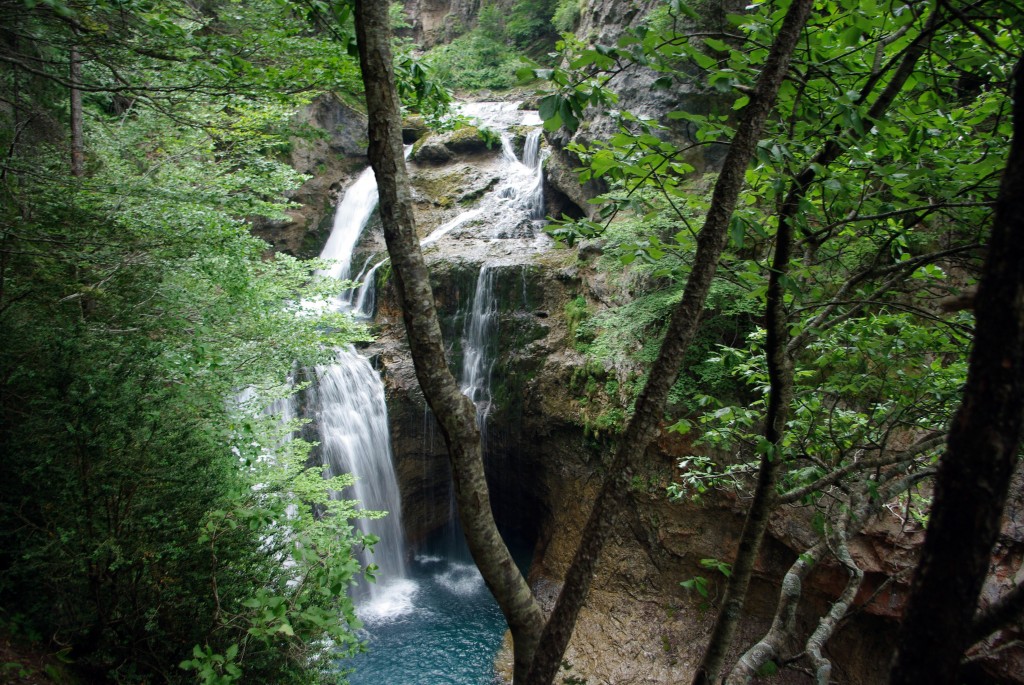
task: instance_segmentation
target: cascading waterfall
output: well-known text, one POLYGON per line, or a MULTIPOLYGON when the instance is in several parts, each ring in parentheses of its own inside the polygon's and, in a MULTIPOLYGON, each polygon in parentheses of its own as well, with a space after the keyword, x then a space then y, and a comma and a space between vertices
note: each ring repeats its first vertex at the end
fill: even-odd
MULTIPOLYGON (((337 494, 359 500, 364 509, 389 512, 384 518, 359 520, 358 525, 363 532, 379 537, 372 560, 380 569, 381 581, 361 588, 357 600, 361 613, 388 613, 394 611, 393 602, 408 573, 405 558, 405 542, 400 516, 400 493, 393 466, 388 420, 383 383, 371 364, 351 347, 338 350, 334 364, 316 367, 317 384, 308 392, 314 410, 323 460, 331 475, 350 473, 357 479, 351 493, 337 494)), ((321 254, 322 258, 332 260, 332 265, 320 273, 342 280, 349 279, 354 248, 377 203, 377 186, 371 169, 366 169, 346 192, 336 211, 332 232, 321 254)), ((350 290, 335 300, 335 306, 344 311, 352 311, 352 294, 350 290)))
POLYGON ((478 277, 470 315, 467 317, 462 341, 463 359, 460 376, 461 391, 475 403, 477 410, 477 420, 482 432, 485 427, 487 415, 491 407, 490 378, 493 362, 487 353, 488 344, 495 332, 498 312, 498 302, 493 293, 495 269, 488 265, 482 265, 478 277))
POLYGON ((543 170, 543 158, 540 147, 540 138, 541 132, 540 128, 535 128, 528 133, 524 145, 522 165, 532 172, 531 182, 528 187, 526 195, 529 218, 534 221, 540 221, 544 219, 543 170))
MULTIPOLYGON (((503 182, 481 200, 479 206, 465 211, 435 229, 420 241, 421 249, 425 249, 459 228, 479 218, 524 217, 533 224, 530 232, 543 241, 547 237, 537 231, 544 217, 543 172, 544 155, 540 146, 542 130, 539 119, 528 117, 524 120, 522 111, 513 103, 474 103, 463 106, 464 113, 487 121, 492 121, 504 126, 521 123, 532 125, 525 138, 522 160, 515 154, 510 136, 503 131, 500 135, 502 158, 507 169, 503 182)), ((376 273, 387 261, 386 257, 371 266, 367 263, 355 278, 361 284, 346 300, 352 307, 353 315, 372 319, 375 303, 375 285, 376 273)), ((411 146, 406 151, 407 158, 411 146)))
POLYGON ((389 425, 383 385, 379 376, 366 359, 352 349, 341 349, 333 365, 317 367, 317 382, 309 392, 310 401, 317 409, 317 426, 322 457, 332 475, 350 473, 356 478, 355 484, 341 496, 357 499, 365 509, 388 511, 384 518, 360 520, 359 527, 365 533, 375 535, 380 540, 375 547, 372 560, 381 570, 382 581, 366 585, 360 608, 378 612, 391 610, 386 606, 378 606, 393 589, 391 582, 407 577, 404 537, 400 519, 400 495, 391 457, 389 425))
MULTIPOLYGON (((415 685, 442 682, 458 685, 481 685, 492 682, 493 659, 507 626, 500 611, 487 591, 455 525, 419 544, 407 578, 368 603, 375 609, 368 612, 366 602, 360 603, 360 613, 367 625, 371 651, 352 660, 351 685, 415 685)), ((543 214, 542 175, 539 127, 528 136, 521 163, 507 136, 502 136, 501 181, 473 207, 438 227, 420 243, 423 249, 431 248, 452 234, 485 240, 507 238, 534 240, 534 246, 540 246, 538 232, 543 214)), ((491 404, 490 375, 493 355, 487 353, 497 328, 496 264, 482 267, 463 333, 463 366, 460 375, 462 389, 478 406, 478 419, 483 427, 491 404)), ((347 394, 353 403, 383 407, 383 394, 364 395, 350 389, 352 383, 368 387, 371 379, 360 380, 339 358, 339 366, 324 371, 318 396, 347 394)), ((354 316, 373 317, 376 275, 388 260, 384 258, 369 261, 355 278, 361 285, 346 302, 354 316)), ((367 429, 344 423, 348 410, 320 411, 324 456, 334 453, 332 430, 337 432, 343 453, 352 454, 353 434, 367 429)), ((475 105, 476 116, 503 130, 527 117, 512 103, 500 103, 495 109, 505 120, 495 122, 493 106, 475 105)), ((375 495, 357 492, 353 493, 372 509, 375 495)), ((383 550, 376 553, 382 566, 388 558, 383 550)), ((425 414, 424 420, 433 431, 433 418, 425 414)), ((378 532, 384 543, 390 533, 378 532)), ((339 470, 352 470, 347 461, 339 470)), ((366 475, 365 480, 389 477, 366 475)))

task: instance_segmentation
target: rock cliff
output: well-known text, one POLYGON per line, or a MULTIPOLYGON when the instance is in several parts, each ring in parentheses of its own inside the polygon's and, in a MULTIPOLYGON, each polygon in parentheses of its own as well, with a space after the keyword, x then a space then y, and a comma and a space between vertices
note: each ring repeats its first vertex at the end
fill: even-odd
MULTIPOLYGON (((608 434, 589 431, 585 405, 577 378, 586 361, 572 348, 565 308, 579 296, 596 303, 610 298, 609 286, 586 261, 587 249, 537 248, 532 239, 512 231, 468 223, 425 251, 454 370, 461 366, 463 333, 481 265, 495 265, 500 319, 494 345, 493 404, 486 430, 488 462, 496 515, 505 530, 536 541, 530 581, 545 602, 553 601, 579 538, 610 447, 608 434)), ((648 454, 649 461, 634 479, 630 495, 633 505, 599 566, 597 578, 566 658, 573 668, 568 674, 593 684, 674 683, 690 677, 714 618, 721 578, 711 578, 711 596, 704 598, 684 590, 679 583, 696 575, 711 575, 699 564, 703 558, 730 561, 742 526, 743 503, 723 496, 699 504, 670 502, 665 492, 683 445, 665 439, 648 454)), ((416 385, 393 292, 384 283, 378 297, 377 340, 371 347, 387 385, 394 447, 403 495, 403 515, 410 540, 421 539, 445 525, 451 516, 447 460, 441 438, 416 385)), ((439 162, 412 163, 418 224, 424 237, 473 203, 479 189, 493 186, 497 153, 474 152, 439 162)), ((890 618, 898 609, 899 592, 878 597, 846 625, 830 646, 842 683, 874 683, 884 677, 894 625, 890 618)), ((801 549, 801 517, 780 515, 759 566, 739 643, 746 644, 768 628, 781 577, 801 549)), ((806 629, 842 588, 841 570, 824 566, 812 577, 806 599, 806 629)), ((890 552, 882 536, 857 542, 864 555, 890 552)), ((877 564, 877 586, 894 568, 877 564)), ((799 683, 803 677, 789 674, 768 682, 799 683)), ((371 227, 365 244, 380 249, 371 227)))

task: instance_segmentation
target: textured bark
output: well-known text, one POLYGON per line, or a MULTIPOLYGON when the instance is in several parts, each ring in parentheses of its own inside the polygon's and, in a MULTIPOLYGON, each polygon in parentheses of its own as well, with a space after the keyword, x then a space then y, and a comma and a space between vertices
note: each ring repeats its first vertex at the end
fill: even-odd
POLYGON ((1014 71, 1014 134, 997 201, 989 248, 976 300, 976 331, 962 403, 952 424, 946 451, 940 460, 928 530, 900 632, 890 683, 894 685, 956 684, 958 663, 971 640, 972 620, 998 532, 1009 483, 1019 449, 1024 387, 1024 57, 1014 71))
POLYGON ((818 626, 807 641, 805 650, 809 657, 815 670, 815 685, 829 685, 831 679, 832 665, 830 660, 823 655, 824 646, 832 636, 839 622, 850 609, 863 580, 864 572, 853 560, 848 549, 847 541, 850 536, 849 529, 850 517, 847 513, 835 534, 832 546, 836 557, 848 570, 850 577, 844 591, 821 620, 818 626))
POLYGON ((782 581, 779 600, 773 622, 769 630, 761 640, 745 652, 736 663, 725 681, 726 685, 748 685, 757 675, 760 669, 769 662, 778 659, 787 641, 792 638, 795 628, 796 613, 802 593, 802 584, 811 569, 820 560, 827 548, 823 540, 800 555, 787 572, 782 581))
POLYGON ((69 58, 70 104, 71 156, 71 174, 75 177, 81 177, 84 173, 84 135, 82 93, 78 85, 81 81, 81 60, 77 48, 71 47, 69 58))
POLYGON ((630 465, 640 459, 658 432, 669 390, 675 381, 685 352, 693 338, 721 254, 726 244, 728 226, 751 158, 767 118, 773 109, 778 90, 788 69, 789 62, 812 5, 812 0, 793 0, 738 127, 714 190, 710 209, 699 235, 692 269, 681 301, 673 311, 666 334, 645 386, 637 400, 633 417, 626 428, 609 469, 609 473, 598 494, 556 604, 546 626, 528 678, 516 685, 549 685, 556 675, 580 610, 587 596, 598 558, 608 538, 628 487, 630 465))
MULTIPOLYGON (((776 248, 768 284, 766 318, 766 351, 770 388, 764 438, 772 447, 772 452, 761 456, 756 488, 745 521, 732 574, 728 581, 722 605, 702 660, 694 676, 693 685, 708 685, 718 682, 736 629, 742 617, 742 608, 770 515, 776 504, 776 484, 782 460, 779 448, 782 440, 793 388, 791 355, 795 350, 788 343, 788 330, 783 303, 782 281, 788 271, 795 221, 801 201, 817 177, 817 169, 835 162, 845 149, 836 136, 828 139, 811 161, 794 179, 781 207, 776 236, 776 248)), ((884 115, 902 89, 923 54, 939 20, 938 15, 933 13, 922 31, 908 47, 888 83, 868 109, 865 120, 870 121, 884 115)), ((864 86, 860 99, 865 101, 882 76, 880 71, 864 86)), ((844 137, 858 137, 855 131, 846 131, 844 137)))
POLYGON ((355 2, 356 29, 369 118, 369 156, 378 182, 381 219, 417 377, 427 401, 438 420, 448 449, 460 519, 470 551, 489 589, 495 597, 509 625, 514 641, 516 681, 524 679, 543 624, 543 615, 526 582, 518 570, 494 523, 484 472, 480 438, 473 403, 462 394, 448 367, 427 268, 422 256, 412 214, 410 190, 404 161, 399 104, 393 71, 387 3, 365 0, 355 2))
MULTIPOLYGON (((796 638, 796 613, 802 593, 802 581, 829 549, 836 549, 834 542, 831 548, 824 538, 801 554, 784 576, 773 622, 768 632, 739 658, 725 681, 725 685, 748 685, 757 675, 758 671, 770 661, 787 658, 781 649, 796 638)), ((840 519, 839 527, 834 536, 842 536, 843 550, 836 554, 855 577, 859 574, 858 588, 863 575, 855 566, 845 546, 845 541, 857 534, 878 512, 885 503, 932 475, 931 469, 923 469, 906 475, 900 467, 881 474, 871 483, 876 489, 869 489, 867 480, 861 483, 856 498, 861 502, 854 512, 850 510, 840 519), (895 481, 889 478, 893 475, 901 475, 895 481)), ((811 642, 817 640, 818 654, 830 638, 838 621, 848 612, 855 594, 847 592, 840 598, 809 640, 805 651, 809 651, 811 642)))

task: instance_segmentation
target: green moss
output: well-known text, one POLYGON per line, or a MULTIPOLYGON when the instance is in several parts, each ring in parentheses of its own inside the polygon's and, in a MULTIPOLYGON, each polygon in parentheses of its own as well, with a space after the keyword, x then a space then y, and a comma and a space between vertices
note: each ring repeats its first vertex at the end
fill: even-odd
POLYGON ((580 295, 566 303, 564 310, 565 319, 570 340, 575 340, 577 336, 577 332, 580 324, 587 319, 590 315, 586 300, 582 295, 580 295))

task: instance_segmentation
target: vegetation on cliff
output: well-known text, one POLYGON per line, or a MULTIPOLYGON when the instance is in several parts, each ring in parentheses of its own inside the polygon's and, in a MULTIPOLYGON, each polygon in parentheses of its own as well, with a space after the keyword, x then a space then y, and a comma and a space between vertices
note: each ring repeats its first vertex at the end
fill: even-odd
MULTIPOLYGON (((583 363, 569 384, 589 404, 582 427, 611 446, 606 481, 551 619, 546 620, 493 525, 474 411, 451 379, 407 202, 396 93, 437 118, 449 96, 387 31, 406 20, 383 3, 359 2, 363 72, 354 60, 353 4, 268 0, 240 3, 0 0, 0 451, 0 629, 7 635, 47 645, 87 678, 124 682, 310 682, 343 680, 335 659, 361 648, 349 588, 362 572, 353 552, 373 543, 351 527, 357 504, 330 498, 346 481, 327 481, 307 461, 309 446, 265 408, 295 392, 286 380, 293 364, 325 361, 334 346, 366 336, 352 321, 301 305, 326 296, 311 264, 268 254, 243 217, 281 215, 300 177, 282 162, 290 145, 317 132, 291 127, 294 110, 327 90, 358 104, 365 88, 372 111, 371 153, 381 181, 385 232, 421 382, 449 442, 460 513, 478 564, 513 628, 517 682, 552 683, 603 546, 652 439, 665 432, 698 435, 697 448, 680 461, 667 497, 700 498, 717 489, 753 498, 738 551, 701 562, 728 586, 695 683, 744 683, 782 668, 802 669, 827 684, 832 667, 825 647, 843 617, 855 609, 865 576, 848 544, 874 512, 893 506, 930 532, 892 682, 953 682, 963 653, 1021 615, 1019 587, 982 611, 976 606, 1019 442, 1021 367, 1021 187, 1022 8, 998 0, 876 3, 872 0, 757 1, 740 13, 668 0, 612 45, 591 44, 566 33, 550 69, 530 62, 590 7, 579 0, 483 2, 473 28, 425 57, 451 88, 509 88, 516 72, 551 82, 538 101, 550 139, 579 161, 580 180, 603 183, 594 219, 558 221, 550 233, 571 245, 583 240, 629 296, 619 307, 575 297, 561 312, 583 363), (768 516, 782 507, 804 510, 815 532, 782 581, 773 624, 733 662, 727 661, 768 516), (809 569, 829 560, 849 576, 841 596, 803 632, 794 618, 809 569), (698 93, 713 106, 694 108, 686 98, 659 111, 631 112, 615 91, 640 72, 657 95, 698 93)), ((700 594, 709 582, 697 575, 686 586, 700 594)))
MULTIPOLYGON (((801 502, 821 519, 820 535, 792 570, 795 579, 826 549, 851 573, 847 591, 806 640, 804 653, 824 683, 832 666, 821 650, 855 597, 863 577, 845 546, 870 511, 897 496, 916 517, 928 517, 927 494, 915 485, 931 476, 961 395, 974 325, 961 296, 976 284, 990 227, 1013 224, 1017 208, 992 217, 1011 134, 1009 88, 1021 50, 1020 8, 984 3, 980 8, 891 4, 866 17, 861 3, 829 3, 827 13, 812 16, 731 222, 722 273, 742 311, 763 310, 765 316, 743 345, 725 341, 708 361, 735 379, 738 397, 714 395, 690 384, 668 416, 673 431, 697 431, 701 443, 730 463, 724 470, 704 453, 685 458, 675 494, 688 497, 718 486, 753 492, 745 533, 732 566, 718 621, 695 682, 719 682, 768 512, 785 503, 801 502)), ((550 129, 576 128, 602 110, 613 128, 604 139, 584 134, 567 147, 585 163, 580 180, 601 179, 608 185, 601 221, 566 222, 553 233, 568 241, 614 235, 614 220, 624 213, 641 214, 655 231, 610 245, 626 261, 650 261, 663 281, 683 281, 695 267, 693 216, 717 206, 690 188, 695 150, 734 140, 733 112, 744 113, 754 100, 751 89, 784 8, 757 4, 709 29, 695 30, 702 18, 682 3, 670 2, 649 22, 609 45, 589 45, 567 37, 562 47, 566 67, 544 72, 555 88, 539 102, 550 129), (701 72, 707 88, 720 93, 721 111, 701 114, 682 108, 646 118, 617 109, 616 85, 639 69, 655 72, 654 88, 685 88, 701 72)), ((770 665, 792 663, 782 646, 797 636, 791 613, 800 592, 784 586, 776 626, 735 665, 727 682, 745 682, 770 665)), ((1016 462, 1016 425, 1008 422, 1005 435, 1013 455, 1000 448, 974 464, 1016 462)), ((999 488, 973 499, 998 517, 1009 473, 1000 471, 999 488)), ((575 330, 591 336, 587 348, 613 331, 614 315, 605 314, 602 321, 575 330)), ((971 596, 965 590, 960 623, 974 611, 983 571, 971 596)), ((954 665, 976 634, 947 642, 954 665)), ((962 452, 952 441, 940 464, 952 463, 962 452)), ((664 335, 665 323, 649 316, 649 332, 664 335)), ((1017 317, 1010 298, 1003 304, 1011 330, 1017 317)), ((955 678, 956 668, 947 663, 942 677, 955 678)), ((1003 273, 1003 283, 1012 284, 1018 273, 1003 273)), ((996 535, 981 544, 986 558, 996 535)), ((1019 402, 1007 389, 1007 407, 1019 402)))

